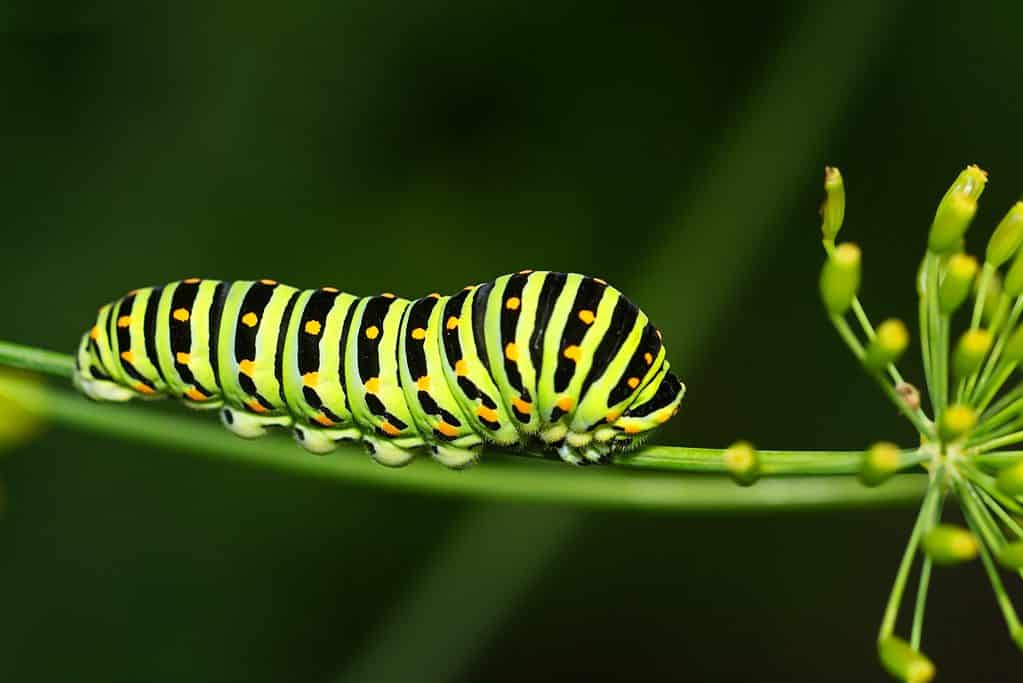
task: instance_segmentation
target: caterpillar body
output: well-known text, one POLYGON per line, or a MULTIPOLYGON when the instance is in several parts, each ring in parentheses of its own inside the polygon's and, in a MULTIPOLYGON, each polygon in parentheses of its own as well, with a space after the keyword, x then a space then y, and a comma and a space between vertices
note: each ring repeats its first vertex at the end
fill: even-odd
POLYGON ((629 448, 677 412, 685 387, 670 371, 659 331, 633 303, 603 280, 582 275, 542 271, 520 271, 445 297, 437 293, 411 301, 388 293, 363 298, 329 287, 304 291, 270 280, 231 282, 196 278, 135 290, 100 309, 94 326, 83 335, 75 359, 74 383, 83 393, 96 400, 125 401, 135 397, 174 396, 196 409, 218 409, 225 427, 243 437, 259 437, 271 426, 290 428, 300 445, 315 453, 329 453, 340 440, 363 440, 375 461, 391 466, 404 465, 424 446, 444 465, 459 469, 474 462, 486 441, 502 445, 540 443, 544 450, 574 464, 596 463, 629 448))

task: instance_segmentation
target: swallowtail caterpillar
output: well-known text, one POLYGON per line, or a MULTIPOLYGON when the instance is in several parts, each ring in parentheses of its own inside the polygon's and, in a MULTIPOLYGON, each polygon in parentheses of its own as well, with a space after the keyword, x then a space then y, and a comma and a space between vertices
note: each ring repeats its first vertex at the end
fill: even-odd
POLYGON ((446 466, 460 468, 472 464, 487 441, 505 446, 538 442, 544 450, 574 464, 599 463, 640 443, 645 435, 677 413, 685 387, 670 371, 659 331, 633 303, 603 280, 576 274, 526 270, 467 288, 452 296, 434 294, 411 301, 389 293, 363 298, 328 287, 303 291, 271 280, 229 282, 196 278, 136 290, 100 309, 94 327, 82 337, 75 359, 74 385, 94 400, 124 401, 137 397, 174 396, 196 409, 217 409, 226 428, 243 437, 258 437, 270 426, 289 428, 299 443, 314 453, 328 453, 342 440, 361 440, 376 461, 392 467, 407 464, 421 447, 446 466))

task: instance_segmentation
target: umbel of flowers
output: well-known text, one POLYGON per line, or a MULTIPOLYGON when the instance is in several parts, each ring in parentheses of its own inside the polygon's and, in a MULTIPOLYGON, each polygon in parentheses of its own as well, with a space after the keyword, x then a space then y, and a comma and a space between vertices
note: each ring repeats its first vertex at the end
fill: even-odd
MULTIPOLYGON (((919 432, 929 483, 902 559, 878 634, 879 655, 885 668, 900 680, 923 683, 934 677, 935 667, 920 649, 929 580, 933 566, 981 559, 1011 638, 1023 649, 1023 628, 1002 578, 1023 573, 1023 452, 1002 449, 1023 442, 1023 383, 1014 380, 1014 372, 1023 360, 1023 202, 1012 206, 988 239, 982 263, 964 252, 964 239, 987 181, 987 174, 975 165, 962 171, 938 204, 917 278, 919 335, 926 385, 924 393, 905 381, 895 365, 910 344, 906 324, 895 319, 874 326, 857 297, 861 274, 861 251, 852 243, 835 244, 846 210, 843 180, 837 168, 826 168, 822 224, 823 244, 828 256, 820 276, 820 292, 829 317, 845 343, 886 395, 919 432), (919 559, 915 608, 908 636, 896 635, 896 623, 910 574, 919 559), (948 497, 958 501, 968 528, 942 522, 943 505, 948 497)), ((899 451, 890 443, 875 444, 864 457, 861 478, 867 485, 879 485, 896 471, 899 451)))

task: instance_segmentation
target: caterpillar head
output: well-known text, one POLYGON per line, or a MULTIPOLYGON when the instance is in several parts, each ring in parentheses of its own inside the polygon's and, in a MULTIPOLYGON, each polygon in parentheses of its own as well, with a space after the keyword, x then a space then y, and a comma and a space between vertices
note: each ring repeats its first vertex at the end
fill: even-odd
POLYGON ((651 431, 668 420, 678 412, 680 403, 685 393, 685 385, 672 373, 665 371, 658 380, 652 382, 642 390, 633 405, 620 416, 612 425, 616 430, 613 446, 617 449, 623 450, 638 447, 651 431))

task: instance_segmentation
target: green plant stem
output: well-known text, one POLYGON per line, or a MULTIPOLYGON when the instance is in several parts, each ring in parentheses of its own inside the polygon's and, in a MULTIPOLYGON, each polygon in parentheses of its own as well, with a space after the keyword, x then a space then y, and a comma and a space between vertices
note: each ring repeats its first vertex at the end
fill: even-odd
MULTIPOLYGON (((632 508, 673 509, 741 509, 745 507, 823 505, 856 505, 872 499, 881 502, 910 499, 919 493, 920 481, 912 476, 876 490, 865 489, 850 478, 793 485, 763 483, 750 491, 741 491, 725 478, 690 477, 683 479, 667 474, 623 472, 625 468, 726 474, 721 450, 657 446, 621 456, 615 467, 579 469, 531 458, 505 458, 500 455, 534 455, 526 451, 495 451, 484 456, 488 462, 466 472, 451 472, 423 458, 408 468, 394 471, 371 462, 359 446, 343 444, 335 456, 321 458, 308 455, 290 441, 269 437, 245 442, 199 416, 189 417, 172 415, 143 406, 95 403, 70 392, 51 389, 23 377, 0 377, 0 395, 12 400, 32 396, 23 406, 53 422, 88 431, 162 447, 216 456, 239 462, 256 463, 277 469, 443 495, 460 495, 492 499, 632 508)), ((859 471, 861 452, 805 452, 765 451, 762 458, 768 473, 794 475, 851 475, 859 471)), ((63 376, 69 367, 59 354, 43 354, 25 347, 1 344, 4 361, 18 367, 31 367, 63 376)), ((910 468, 923 461, 923 453, 905 452, 902 465, 910 468)))
MULTIPOLYGON (((929 556, 925 555, 922 564, 911 630, 910 644, 913 649, 919 651, 922 635, 926 605, 933 562, 929 556)), ((935 507, 934 515, 921 532, 922 536, 940 522, 944 500, 942 496, 935 507)))
POLYGON ((937 437, 933 425, 919 408, 914 410, 908 406, 902 396, 897 393, 881 372, 868 368, 864 362, 866 355, 862 345, 858 340, 847 322, 842 316, 834 315, 829 317, 840 336, 863 366, 866 371, 878 384, 884 393, 895 406, 914 426, 920 433, 926 435, 933 440, 937 437))
POLYGON ((945 469, 939 465, 931 475, 927 490, 897 572, 896 577, 884 614, 878 637, 878 643, 882 642, 893 634, 898 613, 909 574, 924 528, 934 515, 934 510, 941 494, 942 483, 945 469))
MULTIPOLYGON (((997 568, 986 543, 980 543, 979 547, 982 562, 990 582, 1010 634, 1014 637, 1020 631, 1021 625, 1016 611, 1003 584, 997 568)), ((982 518, 986 518, 993 526, 994 522, 989 516, 967 482, 957 481, 956 486, 957 493, 963 503, 964 515, 973 533, 980 538, 984 538, 990 535, 994 536, 996 543, 990 545, 996 549, 1000 547, 997 536, 991 529, 987 528, 982 518)))

